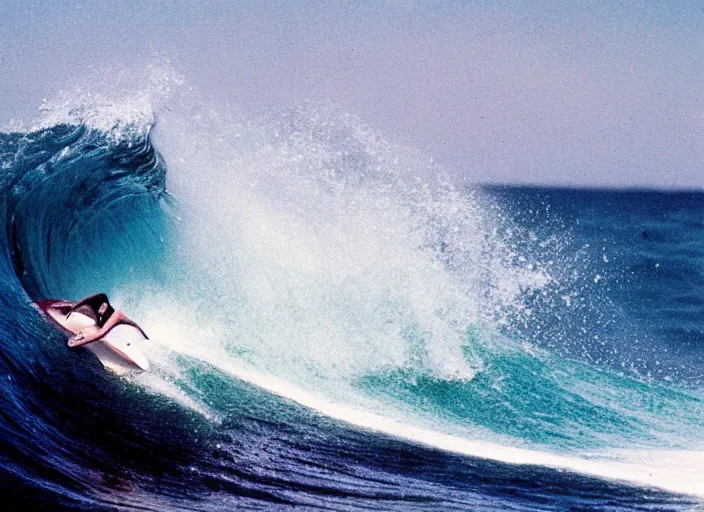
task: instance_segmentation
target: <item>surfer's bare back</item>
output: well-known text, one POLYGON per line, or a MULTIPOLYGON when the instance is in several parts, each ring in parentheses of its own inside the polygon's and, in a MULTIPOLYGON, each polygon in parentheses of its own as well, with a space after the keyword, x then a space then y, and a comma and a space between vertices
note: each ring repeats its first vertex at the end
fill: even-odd
POLYGON ((93 295, 76 302, 65 301, 56 306, 70 308, 66 316, 70 316, 73 312, 78 312, 87 316, 94 320, 98 329, 95 333, 85 336, 81 333, 76 334, 69 339, 68 346, 74 348, 89 344, 102 338, 116 326, 120 324, 124 324, 132 326, 138 329, 147 340, 149 338, 139 325, 127 317, 124 313, 117 311, 111 306, 107 297, 103 292, 99 294, 93 295))

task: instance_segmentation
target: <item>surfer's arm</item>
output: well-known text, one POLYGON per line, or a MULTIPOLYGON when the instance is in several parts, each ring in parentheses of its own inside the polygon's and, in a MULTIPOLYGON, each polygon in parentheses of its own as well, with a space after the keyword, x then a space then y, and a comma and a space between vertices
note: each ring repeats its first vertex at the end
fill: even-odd
POLYGON ((58 300, 54 301, 45 301, 51 303, 51 307, 56 308, 72 308, 74 307, 76 303, 72 301, 62 300, 58 300))
POLYGON ((86 337, 79 333, 78 335, 74 336, 69 340, 68 345, 69 347, 74 348, 94 342, 104 337, 111 330, 116 326, 120 324, 126 324, 137 328, 146 339, 149 339, 145 332, 141 328, 141 327, 118 310, 117 312, 113 313, 103 326, 96 332, 86 337))

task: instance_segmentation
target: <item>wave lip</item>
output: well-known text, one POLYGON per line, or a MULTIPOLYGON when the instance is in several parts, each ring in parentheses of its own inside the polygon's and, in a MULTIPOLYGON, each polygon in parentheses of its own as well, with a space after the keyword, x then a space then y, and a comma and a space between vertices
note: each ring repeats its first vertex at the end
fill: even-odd
MULTIPOLYGON (((5 239, 17 275, 32 298, 73 297, 82 291, 78 280, 90 281, 120 258, 127 256, 127 244, 141 251, 125 237, 134 236, 127 227, 139 229, 138 225, 148 223, 159 216, 160 202, 165 195, 165 164, 151 143, 148 131, 137 130, 118 140, 105 133, 82 125, 61 124, 35 132, 3 134, 0 140, 0 152, 6 155, 5 191, 2 200, 7 235, 5 239)), ((106 278, 82 287, 92 289, 106 278)))

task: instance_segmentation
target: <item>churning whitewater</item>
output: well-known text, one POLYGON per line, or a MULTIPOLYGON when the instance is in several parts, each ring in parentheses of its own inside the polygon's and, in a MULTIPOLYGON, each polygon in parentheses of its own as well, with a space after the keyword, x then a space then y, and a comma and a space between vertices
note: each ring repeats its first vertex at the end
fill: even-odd
POLYGON ((0 134, 1 204, 5 226, 0 281, 2 358, 0 430, 2 485, 17 502, 85 510, 143 507, 156 510, 309 509, 356 510, 559 510, 573 508, 611 510, 678 510, 696 507, 704 501, 704 401, 702 373, 704 362, 704 194, 472 187, 455 182, 426 155, 390 143, 365 123, 328 105, 312 104, 250 117, 195 99, 193 92, 166 93, 173 81, 156 74, 144 93, 119 85, 119 95, 66 94, 45 103, 35 125, 13 127, 0 134), (120 378, 109 373, 85 350, 73 351, 31 305, 44 297, 74 299, 103 290, 148 332, 151 371, 120 378))

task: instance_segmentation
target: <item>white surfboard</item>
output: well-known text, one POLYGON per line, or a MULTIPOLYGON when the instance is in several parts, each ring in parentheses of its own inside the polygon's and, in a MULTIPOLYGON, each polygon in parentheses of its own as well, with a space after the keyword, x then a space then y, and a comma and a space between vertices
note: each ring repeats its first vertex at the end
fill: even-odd
MULTIPOLYGON (((84 345, 95 354, 104 366, 118 373, 138 369, 145 371, 149 369, 149 362, 139 347, 145 338, 137 328, 126 324, 117 324, 103 339, 84 345)), ((78 312, 74 312, 66 316, 57 309, 49 307, 46 311, 57 323, 72 333, 87 336, 94 333, 98 330, 94 320, 89 317, 78 312)))

